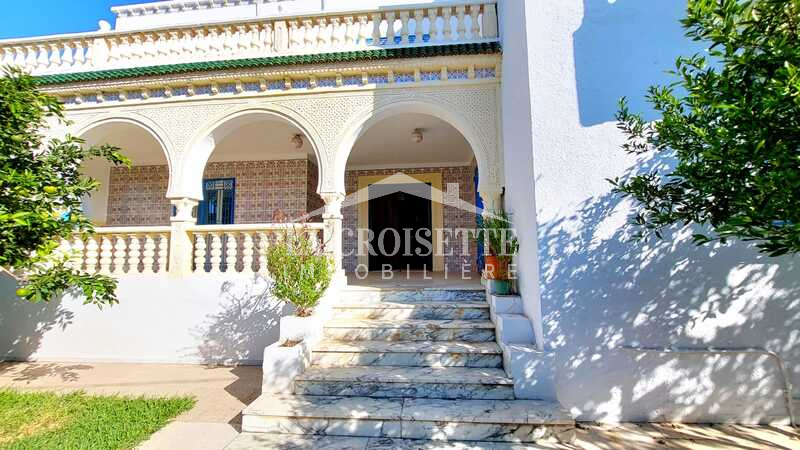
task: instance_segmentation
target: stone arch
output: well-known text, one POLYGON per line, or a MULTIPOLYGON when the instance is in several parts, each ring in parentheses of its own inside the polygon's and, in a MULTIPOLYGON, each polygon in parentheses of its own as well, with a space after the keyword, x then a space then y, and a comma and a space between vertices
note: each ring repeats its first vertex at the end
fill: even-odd
POLYGON ((175 197, 183 197, 198 200, 202 199, 201 183, 204 169, 219 141, 231 132, 225 127, 231 125, 239 120, 247 118, 267 117, 280 119, 299 129, 304 135, 313 150, 318 162, 320 173, 323 173, 323 167, 325 159, 319 145, 320 140, 317 131, 303 117, 294 110, 278 105, 272 105, 266 106, 249 104, 235 107, 213 117, 196 133, 187 146, 181 162, 181 172, 176 184, 177 188, 175 197))
POLYGON ((164 153, 168 168, 169 174, 169 185, 167 193, 168 198, 174 187, 175 176, 175 164, 174 151, 165 131, 157 123, 146 117, 133 113, 119 113, 117 114, 99 117, 94 117, 73 127, 71 133, 76 136, 80 137, 93 130, 102 126, 117 123, 123 123, 137 126, 145 131, 153 137, 158 143, 164 153))
MULTIPOLYGON (((331 168, 325 167, 322 174, 323 184, 322 189, 338 192, 344 192, 346 165, 354 145, 360 136, 371 127, 379 122, 397 114, 412 113, 430 115, 445 121, 459 131, 470 146, 475 156, 479 171, 482 175, 479 188, 480 192, 499 192, 502 185, 500 175, 498 150, 495 143, 488 142, 476 131, 481 124, 469 119, 448 105, 422 98, 412 99, 405 97, 401 99, 393 99, 382 104, 379 100, 374 104, 354 114, 350 120, 336 148, 335 160, 331 168)), ((496 127, 495 119, 487 126, 496 127)))
POLYGON ((83 199, 83 211, 96 226, 112 226, 166 225, 168 218, 168 194, 174 182, 174 156, 171 143, 166 137, 165 130, 151 120, 136 113, 114 111, 89 117, 75 125, 61 128, 57 134, 69 133, 85 140, 90 146, 108 143, 119 146, 123 154, 130 158, 133 166, 130 171, 114 172, 113 165, 101 158, 89 158, 81 165, 81 172, 100 182, 98 189, 83 199), (142 202, 134 201, 131 208, 118 209, 123 197, 134 195, 143 198, 157 193, 158 199, 144 207, 142 202), (124 186, 122 190, 111 187, 115 182, 117 187, 124 186), (146 178, 140 175, 147 173, 146 178))

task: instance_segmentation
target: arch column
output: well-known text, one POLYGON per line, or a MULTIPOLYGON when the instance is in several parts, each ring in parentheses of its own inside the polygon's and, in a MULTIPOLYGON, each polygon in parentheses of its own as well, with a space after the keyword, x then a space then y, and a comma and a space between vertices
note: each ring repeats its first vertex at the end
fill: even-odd
POLYGON ((343 243, 342 228, 343 216, 341 210, 343 201, 346 193, 335 191, 319 193, 325 203, 325 209, 322 216, 324 224, 324 238, 326 253, 334 260, 334 272, 331 284, 333 286, 338 286, 346 284, 346 276, 342 265, 343 255, 343 243))
POLYGON ((198 204, 197 200, 189 198, 180 198, 178 199, 171 199, 171 203, 176 212, 170 219, 170 227, 169 273, 171 277, 177 278, 191 274, 193 262, 193 248, 194 244, 191 229, 196 223, 196 217, 193 216, 192 211, 198 204))

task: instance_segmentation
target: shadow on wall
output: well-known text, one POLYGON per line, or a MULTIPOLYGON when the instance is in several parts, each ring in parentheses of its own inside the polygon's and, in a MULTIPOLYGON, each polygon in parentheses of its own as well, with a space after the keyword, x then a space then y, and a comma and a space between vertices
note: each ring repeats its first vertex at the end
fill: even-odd
POLYGON ((584 0, 584 16, 582 24, 573 36, 577 89, 581 126, 591 126, 614 120, 619 98, 628 97, 632 111, 643 113, 647 119, 654 119, 652 111, 643 98, 649 85, 670 81, 665 71, 674 68, 675 59, 679 56, 704 51, 704 46, 686 38, 679 22, 685 15, 686 2, 673 0, 584 0))
POLYGON ((199 346, 192 350, 192 357, 199 358, 206 364, 255 364, 261 362, 263 349, 279 339, 279 319, 293 312, 292 306, 278 300, 270 294, 270 281, 260 275, 255 275, 248 283, 223 282, 220 288, 219 297, 221 311, 207 317, 203 324, 193 329, 192 333, 200 342, 199 346))
MULTIPOLYGON (((800 383, 800 266, 796 257, 772 258, 758 254, 753 247, 741 243, 698 247, 691 242, 692 228, 675 228, 666 233, 664 240, 631 241, 632 230, 625 224, 631 213, 630 203, 611 193, 583 201, 575 215, 540 224, 540 256, 542 275, 542 300, 546 340, 557 353, 557 375, 560 399, 583 419, 604 420, 718 420, 761 421, 786 413, 782 376, 774 359, 764 355, 699 355, 634 351, 625 347, 666 347, 690 349, 760 347, 777 353, 785 360, 797 397, 800 383)), ((655 162, 641 160, 627 174, 648 171, 655 162)))
POLYGON ((33 304, 22 300, 16 296, 15 291, 17 287, 16 282, 6 275, 0 275, 0 300, 4 304, 0 316, 0 360, 28 360, 40 347, 43 336, 52 329, 65 329, 71 324, 74 317, 72 312, 64 308, 60 299, 54 300, 50 302, 33 304), (14 323, 7 323, 12 319, 14 323))

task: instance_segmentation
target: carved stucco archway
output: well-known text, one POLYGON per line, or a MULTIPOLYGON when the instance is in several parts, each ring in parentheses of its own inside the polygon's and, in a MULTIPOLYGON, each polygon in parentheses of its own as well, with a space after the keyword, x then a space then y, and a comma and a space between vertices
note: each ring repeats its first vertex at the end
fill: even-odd
POLYGON ((462 134, 470 146, 476 158, 479 172, 481 174, 479 190, 483 192, 499 192, 502 186, 501 160, 496 139, 496 129, 497 123, 495 114, 471 116, 458 109, 449 101, 445 101, 425 95, 412 98, 405 96, 377 98, 374 104, 363 108, 353 114, 337 146, 335 162, 331 168, 334 172, 325 174, 326 187, 330 187, 335 191, 344 192, 346 164, 354 145, 360 136, 373 125, 399 114, 412 113, 429 115, 444 120, 462 134))
POLYGON ((159 145, 163 152, 167 162, 169 177, 169 182, 166 196, 169 197, 174 188, 175 179, 174 175, 175 167, 175 154, 173 146, 167 137, 167 133, 158 123, 147 117, 137 113, 128 111, 115 111, 104 114, 90 116, 77 120, 75 124, 66 128, 64 131, 74 136, 81 137, 90 131, 105 125, 117 123, 131 124, 142 129, 152 136, 159 145))
POLYGON ((181 169, 178 178, 176 196, 198 200, 202 199, 202 179, 204 170, 209 159, 220 140, 227 135, 225 126, 233 123, 239 119, 254 119, 260 117, 281 120, 299 129, 303 133, 321 165, 323 160, 318 142, 319 138, 315 128, 297 112, 280 104, 258 105, 252 104, 236 105, 208 120, 188 142, 185 152, 182 156, 180 165, 181 169))

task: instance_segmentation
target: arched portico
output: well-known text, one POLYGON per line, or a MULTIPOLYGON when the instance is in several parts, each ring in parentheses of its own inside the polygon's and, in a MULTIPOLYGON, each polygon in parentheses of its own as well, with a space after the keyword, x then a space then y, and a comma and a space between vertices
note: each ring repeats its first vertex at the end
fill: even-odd
POLYGON ((79 124, 72 133, 84 140, 87 146, 109 144, 119 147, 122 154, 131 159, 131 168, 113 167, 108 161, 96 158, 85 161, 82 167, 83 173, 99 181, 100 185, 97 191, 84 200, 84 212, 97 225, 166 225, 169 220, 169 203, 167 199, 172 179, 172 158, 168 141, 164 139, 162 130, 146 118, 133 114, 121 114, 97 119, 79 124))
MULTIPOLYGON (((220 143, 243 126, 265 121, 277 121, 285 123, 296 129, 304 141, 302 146, 308 146, 319 164, 323 164, 324 158, 320 158, 319 139, 315 129, 300 115, 291 109, 275 105, 269 107, 246 105, 228 110, 209 120, 195 135, 190 141, 181 160, 180 171, 177 175, 176 188, 172 196, 197 200, 202 200, 202 186, 203 173, 212 155, 220 143)), ((319 181, 314 189, 319 190, 319 181)))
POLYGON ((376 99, 375 103, 353 114, 346 127, 336 148, 334 163, 330 173, 324 172, 329 168, 323 168, 323 175, 333 191, 344 192, 346 165, 356 141, 369 129, 378 123, 397 115, 410 113, 428 115, 441 119, 456 129, 469 144, 475 156, 478 168, 482 176, 478 188, 480 192, 493 193, 502 191, 502 179, 501 160, 497 143, 487 138, 479 130, 486 128, 494 129, 497 125, 492 117, 490 123, 482 122, 487 118, 466 116, 449 104, 432 100, 420 96, 412 99, 396 98, 376 99))

